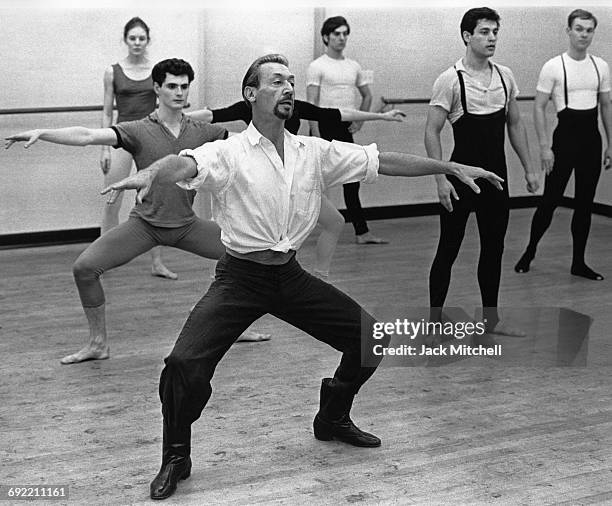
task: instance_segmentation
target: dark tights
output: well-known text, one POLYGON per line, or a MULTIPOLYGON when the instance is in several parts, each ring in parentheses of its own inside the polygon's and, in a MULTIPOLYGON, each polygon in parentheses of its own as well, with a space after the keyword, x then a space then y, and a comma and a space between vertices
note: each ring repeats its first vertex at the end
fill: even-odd
POLYGON ((449 212, 443 209, 440 215, 440 238, 437 250, 430 272, 429 282, 430 298, 430 307, 440 310, 444 304, 450 284, 452 266, 458 255, 464 236, 467 221, 472 210, 476 212, 481 247, 478 262, 478 279, 484 311, 490 327, 494 327, 498 320, 497 309, 504 241, 509 219, 509 210, 507 193, 483 187, 480 195, 470 194, 471 190, 457 182, 453 181, 455 188, 460 194, 460 200, 453 201, 453 211, 449 212))
POLYGON ((588 274, 593 274, 599 276, 588 268, 585 263, 585 250, 591 224, 592 205, 601 171, 601 139, 598 132, 590 136, 590 142, 584 143, 577 149, 575 137, 571 143, 568 138, 561 139, 556 130, 553 148, 555 159, 553 170, 546 176, 544 192, 532 220, 529 243, 525 252, 515 267, 516 272, 527 272, 531 261, 535 256, 538 243, 551 224, 554 211, 560 203, 572 172, 575 168, 575 186, 574 209, 571 225, 571 230, 573 241, 572 270, 573 274, 584 275, 593 279, 599 279, 588 274))

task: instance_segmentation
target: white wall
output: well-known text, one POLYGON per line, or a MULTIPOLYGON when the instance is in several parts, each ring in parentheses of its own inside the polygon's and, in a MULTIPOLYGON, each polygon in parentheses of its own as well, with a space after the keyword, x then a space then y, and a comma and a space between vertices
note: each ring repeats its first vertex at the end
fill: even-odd
MULTIPOLYGON (((252 4, 204 10, 193 3, 187 8, 122 8, 0 8, 5 73, 0 74, 0 108, 90 105, 102 103, 102 76, 105 67, 123 57, 126 52, 121 40, 123 25, 131 17, 138 14, 151 26, 153 43, 150 47, 151 60, 179 56, 191 62, 197 72, 190 99, 193 106, 222 106, 240 99, 240 82, 246 68, 255 57, 274 50, 287 54, 297 78, 297 98, 305 98, 305 70, 314 54, 320 20, 335 14, 345 15, 353 27, 346 54, 359 60, 364 67, 374 71, 373 95, 402 98, 427 98, 435 77, 465 53, 457 26, 466 7, 442 6, 437 2, 413 3, 410 9, 382 6, 376 9, 295 7, 254 8, 252 4)), ((97 148, 69 148, 41 143, 24 152, 18 146, 0 155, 0 234, 91 227, 98 226, 102 200, 97 193, 102 185, 97 148)), ((509 0, 486 2, 502 14, 501 38, 495 60, 513 68, 523 95, 532 95, 541 63, 566 48, 565 19, 573 4, 563 7, 518 7, 509 0)), ((360 143, 377 142, 381 149, 423 153, 423 131, 427 106, 403 107, 410 119, 404 124, 368 123, 355 139, 360 143)), ((363 187, 362 199, 367 206, 435 201, 434 185, 427 179, 398 181, 382 177, 380 183, 363 187)), ((62 115, 0 116, 0 136, 38 126, 99 125, 99 112, 62 115)), ((612 63, 612 5, 592 7, 600 22, 592 50, 612 63)), ((512 171, 510 186, 512 196, 526 194, 516 157, 507 150, 512 171)), ((612 204, 611 174, 602 176, 596 201, 612 204)), ((535 136, 531 122, 531 104, 523 102, 520 107, 530 133, 535 158, 535 136)), ((447 156, 451 145, 448 127, 444 133, 447 156)), ((339 190, 333 195, 338 205, 344 207, 339 190)), ((132 196, 128 195, 124 207, 126 213, 132 196)))
MULTIPOLYGON (((203 10, 182 10, 172 11, 141 8, 137 10, 119 9, 16 9, 0 9, 4 71, 0 76, 0 109, 66 106, 101 105, 103 96, 103 74, 106 67, 124 57, 126 52, 122 39, 124 25, 132 16, 139 15, 150 26, 152 42, 148 54, 152 62, 171 57, 181 57, 192 63, 198 76, 199 72, 203 10)), ((25 152, 18 145, 0 154, 0 234, 98 227, 104 200, 99 194, 103 182, 98 163, 100 148, 70 148, 41 142, 25 152)), ((3 138, 8 134, 37 127, 61 127, 75 125, 96 127, 100 125, 101 112, 84 113, 21 115, 0 116, 0 134, 3 138)), ((200 80, 192 86, 190 101, 195 104, 200 102, 200 80)), ((121 217, 127 216, 134 196, 128 195, 124 201, 121 217)))
MULTIPOLYGON (((150 26, 152 42, 148 51, 152 61, 179 56, 197 65, 200 48, 199 39, 201 10, 190 10, 164 11, 157 9, 0 9, 3 61, 5 69, 10 69, 10 74, 4 72, 0 79, 3 88, 0 108, 101 105, 103 92, 102 79, 105 68, 127 55, 122 38, 124 25, 132 16, 139 16, 150 26)), ((197 100, 198 90, 196 86, 194 93, 197 100)))
MULTIPOLYGON (((217 9, 206 11, 205 22, 206 63, 204 77, 205 102, 213 108, 228 105, 241 99, 241 82, 246 70, 255 58, 267 53, 281 53, 286 56, 295 72, 306 67, 312 58, 312 33, 314 29, 313 12, 312 8, 267 10, 263 9, 242 9, 238 12, 234 9, 217 9)), ((296 95, 305 98, 305 87, 303 82, 296 79, 296 95)))

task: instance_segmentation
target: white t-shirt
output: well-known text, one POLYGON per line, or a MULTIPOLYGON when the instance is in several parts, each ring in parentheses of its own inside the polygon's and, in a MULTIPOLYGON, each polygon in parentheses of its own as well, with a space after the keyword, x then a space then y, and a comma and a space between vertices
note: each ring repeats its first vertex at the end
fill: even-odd
POLYGON ((556 56, 545 63, 540 73, 536 89, 541 93, 551 94, 556 110, 559 111, 567 107, 578 110, 593 109, 597 103, 597 90, 599 85, 599 92, 610 92, 610 73, 608 64, 601 58, 594 56, 592 61, 588 54, 582 61, 574 60, 565 52, 562 56, 565 64, 567 78, 568 104, 565 104, 564 91, 564 77, 561 56, 556 56), (596 70, 593 64, 593 59, 599 72, 599 82, 596 70))
MULTIPOLYGON (((498 111, 506 106, 506 96, 500 75, 495 68, 492 68, 491 80, 487 88, 471 77, 461 58, 456 64, 445 71, 437 78, 433 86, 430 106, 439 106, 448 112, 448 119, 452 123, 458 120, 464 113, 461 101, 461 90, 457 70, 462 72, 465 86, 467 110, 471 114, 488 114, 498 111)), ((516 99, 519 93, 518 86, 511 70, 503 65, 495 64, 503 77, 509 100, 516 99)))
POLYGON ((324 54, 309 64, 307 71, 307 86, 314 85, 320 88, 318 107, 358 109, 360 104, 358 100, 358 87, 370 84, 364 74, 359 63, 354 60, 347 58, 339 60, 331 58, 326 54, 324 54))

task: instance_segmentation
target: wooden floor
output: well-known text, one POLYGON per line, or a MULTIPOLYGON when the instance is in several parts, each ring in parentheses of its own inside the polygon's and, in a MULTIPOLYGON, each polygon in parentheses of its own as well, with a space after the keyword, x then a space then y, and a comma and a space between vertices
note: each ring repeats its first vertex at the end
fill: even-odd
MULTIPOLYGON (((570 249, 569 234, 570 210, 560 209, 529 275, 516 275, 511 268, 524 245, 532 210, 513 210, 506 245, 500 305, 510 308, 564 307, 593 317, 589 338, 576 365, 557 368, 554 363, 507 364, 499 360, 463 360, 439 367, 381 367, 357 397, 352 418, 383 438, 381 449, 361 449, 314 440, 311 425, 317 406, 319 381, 334 370, 339 354, 297 330, 268 316, 254 325, 274 335, 269 343, 237 343, 220 364, 213 382, 214 394, 201 419, 194 426, 193 473, 167 504, 211 505, 272 504, 593 504, 612 503, 612 328, 612 229, 608 218, 594 216, 588 261, 608 278, 598 283, 569 276, 570 249)), ((0 251, 1 292, 0 485, 70 485, 70 505, 148 504, 148 484, 159 468, 161 423, 157 386, 163 358, 169 351, 190 308, 209 285, 209 262, 176 250, 166 249, 167 264, 181 276, 176 283, 149 276, 146 255, 105 276, 112 359, 62 367, 58 358, 77 349, 86 336, 85 324, 71 276, 71 263, 86 245, 0 251)), ((437 239, 437 217, 371 222, 372 231, 393 241, 389 246, 356 246, 348 224, 334 261, 332 281, 374 313, 427 306, 427 275, 437 239)), ((471 310, 480 303, 474 271, 478 248, 473 217, 454 274, 448 303, 471 310)), ((307 268, 313 260, 313 240, 309 240, 299 256, 307 268)))

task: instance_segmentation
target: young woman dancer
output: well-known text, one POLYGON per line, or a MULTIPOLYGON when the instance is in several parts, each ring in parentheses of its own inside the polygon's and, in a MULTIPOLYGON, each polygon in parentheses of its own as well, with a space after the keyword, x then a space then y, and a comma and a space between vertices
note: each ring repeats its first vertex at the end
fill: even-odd
MULTIPOLYGON (((142 119, 155 110, 156 101, 151 74, 152 64, 147 57, 146 52, 150 39, 150 31, 148 26, 140 17, 134 17, 126 23, 123 33, 123 39, 129 53, 124 59, 108 67, 104 75, 104 98, 102 120, 102 128, 109 128, 113 123, 113 107, 115 102, 118 110, 117 123, 142 119)), ((110 146, 102 146, 100 163, 106 186, 129 176, 133 161, 132 155, 123 149, 116 149, 111 157, 110 146)), ((118 225, 122 196, 119 196, 115 202, 104 206, 101 228, 102 234, 118 225)), ((161 246, 151 250, 152 260, 151 275, 176 280, 178 276, 164 265, 161 256, 161 246)))

